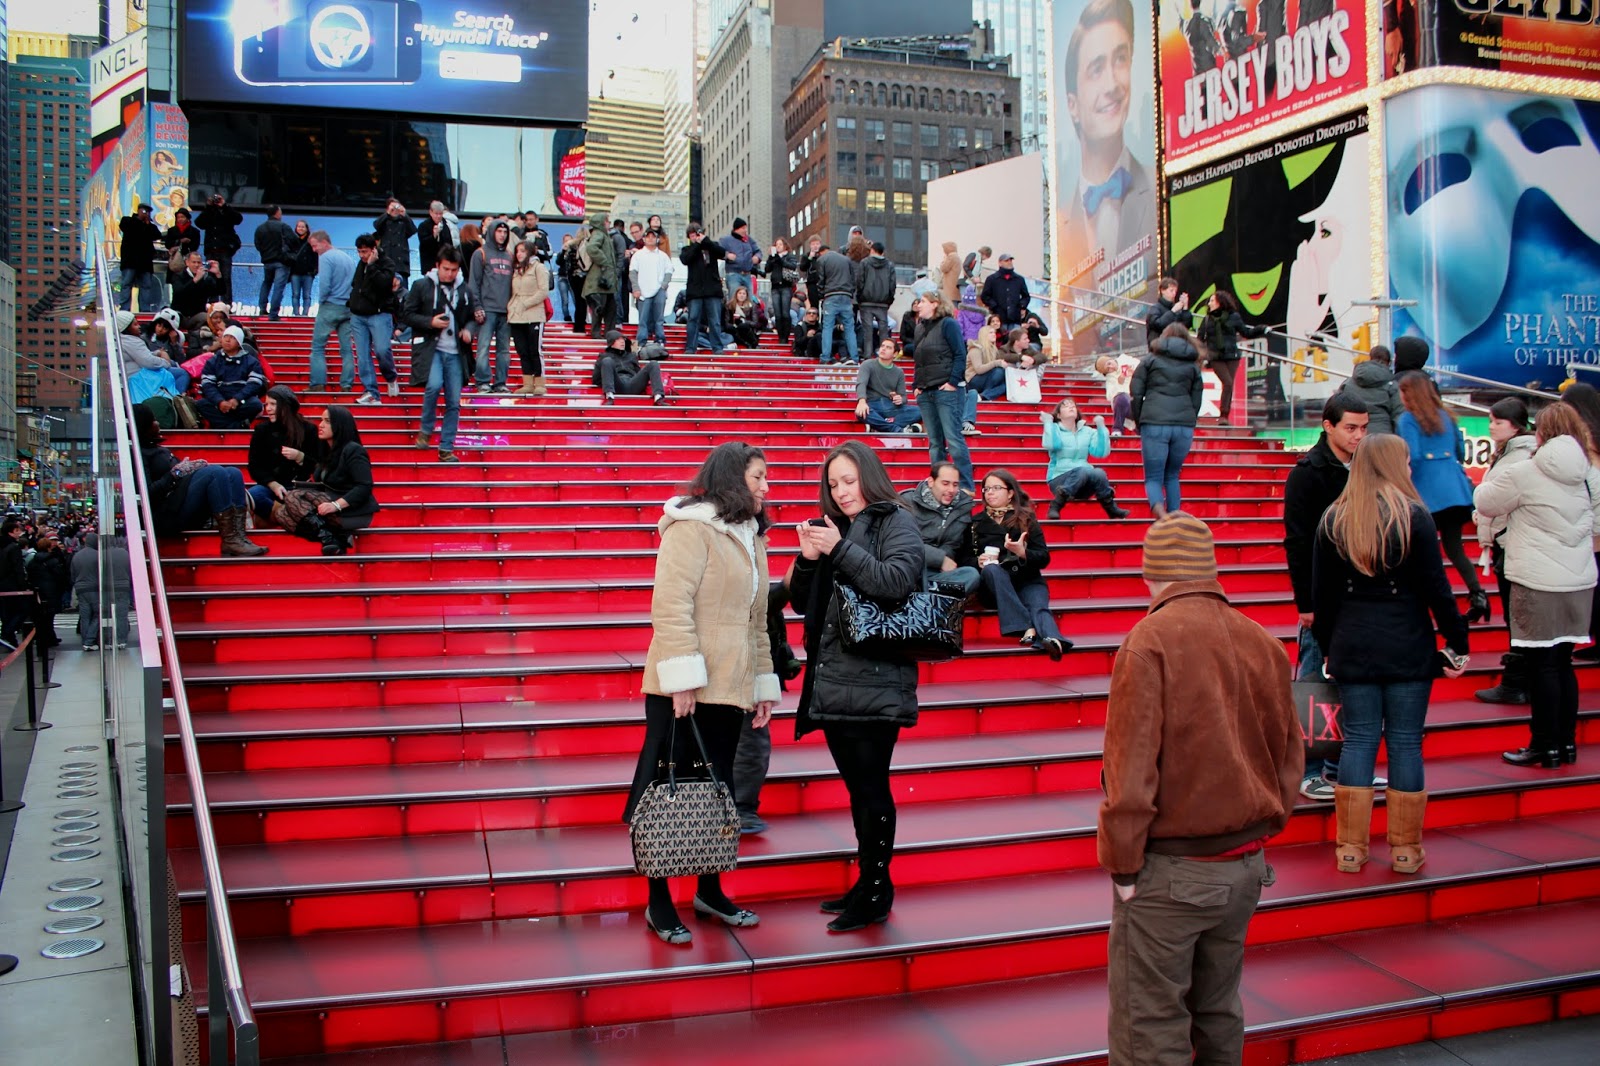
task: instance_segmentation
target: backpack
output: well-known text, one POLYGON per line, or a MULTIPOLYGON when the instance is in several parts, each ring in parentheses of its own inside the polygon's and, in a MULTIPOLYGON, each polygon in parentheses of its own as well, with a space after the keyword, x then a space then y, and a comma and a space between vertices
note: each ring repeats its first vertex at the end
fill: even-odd
POLYGON ((593 260, 588 248, 588 241, 586 240, 575 245, 575 258, 579 268, 585 274, 593 268, 593 260))
POLYGON ((174 429, 178 427, 178 416, 170 394, 156 394, 139 403, 152 413, 158 425, 163 429, 174 429))
POLYGON ((641 346, 638 350, 638 354, 641 361, 662 361, 669 358, 669 353, 665 346, 652 340, 641 346))

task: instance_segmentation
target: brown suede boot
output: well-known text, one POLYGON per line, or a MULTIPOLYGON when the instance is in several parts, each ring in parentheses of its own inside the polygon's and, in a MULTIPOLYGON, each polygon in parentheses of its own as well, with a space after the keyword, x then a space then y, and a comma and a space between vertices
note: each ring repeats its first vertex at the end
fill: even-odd
POLYGON ((519 395, 531 395, 535 393, 535 389, 534 384, 537 379, 531 376, 524 376, 520 385, 514 392, 519 395))
POLYGON ((1402 792, 1391 788, 1386 795, 1388 814, 1387 840, 1391 850, 1391 861, 1394 872, 1408 875, 1417 873, 1425 863, 1426 854, 1421 845, 1423 825, 1428 796, 1427 792, 1402 792))
POLYGON ((532 394, 536 396, 541 396, 547 393, 546 379, 542 374, 533 378, 532 394))
POLYGON ((1335 789, 1336 817, 1336 862, 1338 871, 1357 874, 1368 860, 1370 828, 1374 791, 1371 787, 1361 788, 1338 785, 1335 789))
POLYGON ((253 543, 246 535, 244 527, 244 511, 240 508, 231 508, 217 514, 215 520, 221 535, 221 555, 228 556, 254 557, 268 553, 269 548, 253 543))

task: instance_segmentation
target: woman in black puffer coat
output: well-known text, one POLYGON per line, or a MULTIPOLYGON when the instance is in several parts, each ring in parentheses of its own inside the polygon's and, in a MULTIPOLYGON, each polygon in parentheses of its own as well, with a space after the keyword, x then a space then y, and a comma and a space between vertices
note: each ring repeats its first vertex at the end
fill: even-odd
POLYGON ((1156 517, 1181 509, 1179 480, 1182 467, 1192 445, 1204 387, 1198 363, 1198 350, 1188 329, 1179 323, 1168 325, 1157 339, 1149 343, 1150 353, 1134 372, 1131 388, 1131 413, 1139 428, 1147 499, 1156 517))
POLYGON ((1257 338, 1265 336, 1268 330, 1265 326, 1245 324, 1238 302, 1231 292, 1219 289, 1210 297, 1207 314, 1199 324, 1199 338, 1212 350, 1210 365, 1222 384, 1219 424, 1228 425, 1232 408, 1237 367, 1241 357, 1238 344, 1239 336, 1257 338))
POLYGON ((868 658, 846 651, 841 640, 835 582, 849 584, 871 600, 895 606, 923 587, 923 546, 915 520, 902 506, 888 473, 873 449, 853 440, 831 450, 823 465, 820 492, 823 519, 797 526, 801 551, 791 578, 792 602, 805 608, 807 669, 797 717, 797 738, 820 727, 848 790, 858 845, 859 879, 844 897, 822 902, 824 912, 839 914, 827 927, 834 932, 854 931, 887 919, 894 896, 889 870, 895 838, 896 812, 889 779, 890 762, 899 731, 917 722, 917 664, 868 658))

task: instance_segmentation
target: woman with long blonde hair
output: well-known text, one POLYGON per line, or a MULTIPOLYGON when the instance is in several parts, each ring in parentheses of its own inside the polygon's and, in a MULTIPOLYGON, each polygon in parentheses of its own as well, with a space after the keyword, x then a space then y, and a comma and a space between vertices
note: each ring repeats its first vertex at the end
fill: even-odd
POLYGON ((1394 872, 1413 874, 1424 864, 1421 833, 1427 799, 1422 760, 1422 736, 1434 675, 1460 676, 1467 666, 1468 634, 1442 566, 1436 528, 1411 479, 1408 447, 1399 436, 1377 435, 1365 439, 1355 451, 1346 488, 1322 518, 1314 551, 1314 636, 1326 655, 1324 672, 1339 685, 1345 737, 1335 792, 1338 870, 1355 874, 1367 861, 1376 755, 1381 738, 1388 752, 1388 840, 1394 872), (1436 650, 1435 623, 1449 645, 1445 654, 1436 650))

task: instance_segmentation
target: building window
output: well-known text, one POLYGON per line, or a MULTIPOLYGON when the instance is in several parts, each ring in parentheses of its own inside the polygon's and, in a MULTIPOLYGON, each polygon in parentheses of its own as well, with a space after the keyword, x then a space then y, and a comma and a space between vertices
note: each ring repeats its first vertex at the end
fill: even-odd
POLYGON ((838 188, 836 192, 836 203, 839 208, 845 210, 855 210, 858 203, 858 194, 855 188, 838 188))
POLYGON ((948 147, 952 149, 965 149, 967 145, 967 129, 963 126, 951 126, 948 131, 948 147))
POLYGON ((898 147, 909 147, 913 144, 912 135, 912 124, 908 122, 897 122, 892 123, 893 139, 894 145, 898 147))
POLYGON ((925 182, 934 180, 940 177, 940 164, 937 162, 924 160, 920 164, 920 174, 921 180, 925 182))
POLYGON ((992 148, 994 143, 993 129, 983 128, 975 128, 973 132, 974 139, 973 148, 980 150, 986 150, 992 148))
POLYGON ((885 125, 882 120, 872 119, 863 120, 863 129, 865 136, 868 140, 882 142, 885 138, 885 125))
POLYGON ((854 178, 857 173, 857 152, 838 152, 837 157, 837 174, 841 177, 847 177, 854 178))
POLYGON ((940 147, 941 139, 939 125, 921 124, 920 129, 921 146, 925 149, 929 148, 936 149, 940 147))
POLYGON ((838 136, 854 138, 857 125, 856 119, 849 117, 838 116, 835 121, 835 126, 838 136))
POLYGON ((881 154, 868 154, 865 158, 864 176, 869 179, 874 178, 882 179, 885 175, 885 156, 881 154))
POLYGON ((885 208, 885 193, 881 190, 867 190, 865 198, 866 210, 870 212, 882 212, 885 208))
POLYGON ((896 180, 911 180, 913 175, 913 160, 908 157, 895 157, 892 161, 892 177, 896 180))
POLYGON ((894 213, 902 215, 910 215, 914 213, 913 199, 912 194, 905 192, 894 192, 893 197, 894 213))

